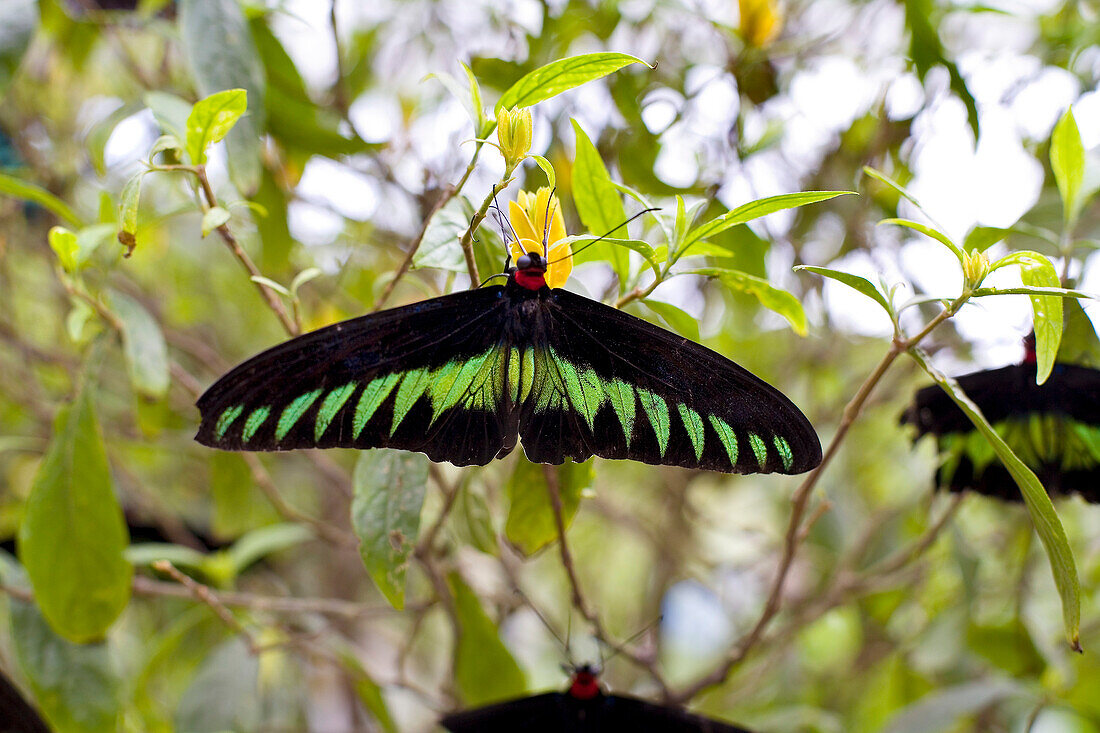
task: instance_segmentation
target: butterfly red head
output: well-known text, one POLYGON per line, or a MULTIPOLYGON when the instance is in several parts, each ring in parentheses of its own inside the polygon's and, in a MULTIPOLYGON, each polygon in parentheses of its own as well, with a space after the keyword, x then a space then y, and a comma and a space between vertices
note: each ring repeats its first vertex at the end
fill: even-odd
POLYGON ((546 286, 545 275, 547 267, 546 261, 540 254, 532 252, 521 255, 516 262, 516 268, 513 274, 514 281, 523 288, 536 291, 546 286))
POLYGON ((599 669, 590 665, 582 665, 573 669, 571 683, 567 694, 578 700, 589 700, 603 694, 598 681, 599 669))

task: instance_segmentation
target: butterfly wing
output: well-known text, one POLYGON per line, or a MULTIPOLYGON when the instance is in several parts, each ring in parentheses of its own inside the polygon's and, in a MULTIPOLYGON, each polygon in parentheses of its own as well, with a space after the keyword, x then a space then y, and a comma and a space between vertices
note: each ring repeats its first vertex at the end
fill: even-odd
POLYGON ((527 733, 557 733, 561 731, 578 729, 570 725, 571 701, 568 696, 558 692, 551 692, 450 714, 441 719, 440 725, 453 733, 513 733, 520 731, 527 733))
POLYGON ((509 429, 507 404, 502 400, 508 351, 501 343, 507 308, 501 285, 461 292, 335 324, 285 342, 241 364, 214 384, 197 402, 202 418, 196 439, 204 445, 229 450, 281 450, 318 447, 376 448, 389 447, 425 452, 434 461, 482 465, 515 447, 515 428, 509 429))
POLYGON ((783 394, 724 357, 700 345, 613 308, 560 289, 541 299, 536 323, 531 323, 533 346, 523 353, 520 434, 525 453, 532 461, 559 464, 567 457, 580 462, 592 456, 742 473, 761 472, 800 473, 816 467, 821 461, 821 445, 809 421, 783 394))
MULTIPOLYGON (((1030 467, 1051 495, 1079 492, 1089 502, 1100 503, 1100 405, 1100 370, 1056 363, 1048 381, 1037 386, 1035 363, 1025 363, 965 375, 955 380, 1016 454, 1030 467)), ((936 477, 937 485, 956 491, 971 490, 1006 500, 1021 501, 1020 489, 963 412, 940 387, 934 385, 918 391, 901 421, 917 426, 917 438, 929 433, 936 436, 942 463, 936 477)))
POLYGON ((516 733, 559 733, 566 730, 575 733, 634 733, 639 730, 654 733, 751 733, 744 729, 674 708, 661 706, 635 698, 613 695, 602 695, 584 700, 574 698, 565 693, 547 693, 444 716, 440 724, 453 733, 516 733))

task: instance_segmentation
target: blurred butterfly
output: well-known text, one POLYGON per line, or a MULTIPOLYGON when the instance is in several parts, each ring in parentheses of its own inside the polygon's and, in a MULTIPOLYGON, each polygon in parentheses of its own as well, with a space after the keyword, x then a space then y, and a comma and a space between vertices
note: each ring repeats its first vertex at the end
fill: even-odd
POLYGON ((690 713, 678 708, 662 706, 632 697, 608 694, 601 689, 598 679, 599 670, 588 664, 574 668, 569 688, 564 692, 552 692, 513 700, 445 716, 439 724, 453 733, 479 732, 484 733, 559 733, 565 731, 581 733, 590 732, 705 733, 750 733, 746 729, 690 713))
MULTIPOLYGON (((1051 495, 1066 495, 1077 492, 1088 502, 1100 503, 1100 370, 1056 362, 1047 381, 1037 386, 1034 336, 1027 337, 1024 363, 960 376, 956 381, 1014 452, 1033 471, 1051 495)), ((917 439, 926 434, 935 435, 942 463, 936 474, 936 485, 954 491, 970 490, 1009 501, 1023 501, 1018 487, 985 440, 961 410, 938 385, 919 389, 901 421, 917 426, 917 439)))

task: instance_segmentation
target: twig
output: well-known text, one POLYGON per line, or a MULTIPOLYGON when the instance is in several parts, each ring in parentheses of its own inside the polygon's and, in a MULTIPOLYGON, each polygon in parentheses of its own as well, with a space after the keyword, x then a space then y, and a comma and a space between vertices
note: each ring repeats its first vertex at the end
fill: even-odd
POLYGON ((410 245, 405 258, 395 274, 376 301, 372 310, 376 311, 380 310, 392 294, 398 283, 409 270, 434 215, 453 198, 458 189, 452 186, 441 196, 434 203, 424 221, 419 233, 410 245))
POLYGON ((166 560, 157 560, 151 566, 159 572, 169 575, 188 591, 192 597, 209 607, 222 622, 228 627, 245 638, 253 654, 260 652, 260 647, 257 641, 249 630, 241 624, 233 614, 208 587, 194 580, 174 567, 172 563, 166 560))
POLYGON ((573 605, 592 627, 594 635, 607 646, 639 667, 646 669, 659 688, 664 699, 671 700, 671 690, 656 666, 652 656, 645 656, 623 644, 613 641, 604 628, 597 612, 585 599, 567 542, 563 516, 563 508, 557 474, 554 466, 542 465, 544 473, 558 537, 559 554, 570 585, 573 605))
MULTIPOLYGON (((261 281, 251 280, 270 308, 275 314, 289 335, 295 336, 299 334, 300 330, 288 313, 283 302, 277 293, 261 281)), ((262 277, 262 274, 232 233, 227 224, 221 224, 216 230, 235 257, 248 272, 251 278, 262 277)), ((200 165, 193 169, 208 206, 213 207, 218 206, 216 196, 206 174, 205 167, 200 165)))

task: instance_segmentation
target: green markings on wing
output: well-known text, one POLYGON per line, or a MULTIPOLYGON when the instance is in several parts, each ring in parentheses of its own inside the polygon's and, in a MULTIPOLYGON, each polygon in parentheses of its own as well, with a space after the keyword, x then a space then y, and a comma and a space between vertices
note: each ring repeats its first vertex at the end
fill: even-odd
POLYGON ((398 373, 394 373, 374 378, 363 390, 357 404, 353 420, 353 438, 357 439, 371 418, 389 395, 400 379, 402 375, 398 373))
POLYGON ((282 412, 279 418, 275 432, 275 439, 280 442, 290 431, 302 416, 320 395, 322 390, 318 388, 305 393, 294 399, 282 412))
POLYGON ((342 386, 332 390, 327 394, 321 404, 315 424, 314 439, 319 441, 336 415, 350 397, 357 386, 356 382, 350 382, 342 386))
MULTIPOLYGON (((261 435, 261 428, 277 413, 274 439, 277 444, 288 437, 319 400, 312 421, 312 439, 319 443, 344 409, 351 410, 352 440, 358 440, 367 426, 392 396, 392 408, 379 420, 389 419, 384 431, 392 438, 420 401, 427 398, 432 412, 426 431, 452 409, 494 412, 504 409, 531 409, 538 414, 553 411, 571 412, 580 417, 594 434, 599 411, 606 406, 618 424, 628 452, 638 430, 651 430, 662 460, 668 454, 673 434, 673 419, 679 419, 696 460, 702 462, 708 434, 734 467, 748 448, 761 471, 766 468, 771 450, 785 472, 795 464, 791 445, 782 435, 761 435, 747 430, 740 432, 718 415, 697 412, 692 406, 616 377, 604 378, 589 365, 568 360, 551 347, 497 347, 464 359, 455 358, 438 367, 420 367, 401 372, 376 375, 368 381, 350 381, 328 390, 316 388, 298 395, 280 409, 268 404, 252 408, 241 424, 246 407, 240 404, 228 407, 218 417, 214 427, 215 438, 220 441, 238 424, 243 444, 261 435)), ((1079 458, 1074 463, 1096 462, 1100 436, 1089 435, 1072 442, 1081 449, 1062 453, 1079 458)), ((1042 453, 1051 426, 1029 425, 1027 429, 1033 452, 1042 453)))
POLYGON ((733 429, 724 421, 720 418, 710 415, 709 420, 719 439, 725 449, 730 460, 731 465, 737 465, 738 451, 737 437, 733 429))
POLYGON ((235 405, 222 412, 215 425, 215 436, 217 440, 221 440, 232 425, 244 410, 243 405, 235 405))
POLYGON ((254 435, 269 417, 271 410, 270 406, 262 406, 252 411, 246 421, 242 434, 242 440, 246 442, 250 441, 254 435))
POLYGON ((765 442, 759 435, 750 432, 748 435, 749 442, 758 464, 762 469, 765 465, 767 460, 767 447, 765 442))
POLYGON ((693 447, 697 460, 701 460, 705 436, 703 423, 698 413, 681 403, 677 405, 680 415, 693 447))
POLYGON ((788 442, 782 437, 777 435, 773 437, 773 443, 780 457, 784 470, 788 472, 793 464, 793 453, 788 442))
POLYGON ((670 414, 666 402, 658 395, 638 387, 637 393, 645 414, 648 418, 655 433, 660 450, 660 454, 663 458, 667 450, 671 429, 670 414))

